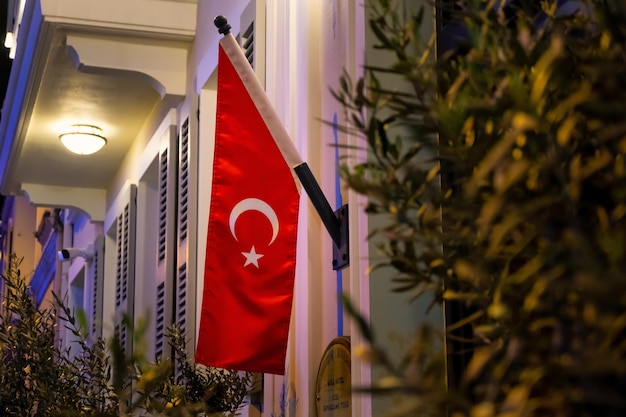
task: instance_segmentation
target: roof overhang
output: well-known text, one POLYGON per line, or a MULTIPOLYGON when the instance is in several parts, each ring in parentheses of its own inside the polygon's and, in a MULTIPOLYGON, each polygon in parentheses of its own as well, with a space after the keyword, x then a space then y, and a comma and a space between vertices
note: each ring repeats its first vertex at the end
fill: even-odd
POLYGON ((184 98, 187 86, 189 52, 195 36, 196 1, 136 0, 109 0, 105 2, 88 0, 28 0, 19 29, 17 50, 3 106, 0 127, 0 192, 5 195, 27 194, 34 204, 48 206, 70 206, 85 210, 94 221, 103 220, 107 190, 139 133, 159 107, 184 98), (91 155, 74 155, 63 147, 58 138, 63 128, 76 122, 100 126, 107 138, 107 145, 98 153, 91 155))

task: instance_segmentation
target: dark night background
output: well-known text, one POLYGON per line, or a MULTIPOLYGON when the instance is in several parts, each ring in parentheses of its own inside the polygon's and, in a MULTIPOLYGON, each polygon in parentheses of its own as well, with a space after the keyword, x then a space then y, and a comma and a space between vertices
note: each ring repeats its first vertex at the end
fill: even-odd
MULTIPOLYGON (((2 0, 0 8, 0 82, 0 95, 3 103, 5 95, 9 76, 11 67, 11 60, 8 58, 9 50, 3 46, 6 33, 7 11, 7 2, 2 0)), ((0 121, 2 116, 0 113, 0 121)))
MULTIPOLYGON (((3 0, 0 4, 0 71, 0 109, 1 109, 4 99, 11 68, 11 61, 8 57, 9 53, 8 49, 4 47, 4 40, 6 33, 7 11, 7 4, 6 0, 3 0)), ((4 201, 4 196, 0 196, 0 210, 1 212, 4 201)), ((0 110, 0 122, 2 118, 2 114, 0 110)))

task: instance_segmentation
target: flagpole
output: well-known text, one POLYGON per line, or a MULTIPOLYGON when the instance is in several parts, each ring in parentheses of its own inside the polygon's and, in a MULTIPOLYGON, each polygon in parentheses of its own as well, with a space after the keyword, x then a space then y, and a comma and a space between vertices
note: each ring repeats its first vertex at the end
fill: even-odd
MULTIPOLYGON (((280 139, 274 137, 287 162, 293 169, 306 192, 330 236, 333 242, 333 270, 339 270, 349 266, 349 229, 347 205, 343 206, 335 212, 333 211, 306 162, 302 161, 292 143, 286 138, 287 134, 282 125, 274 127, 279 128, 280 139)), ((219 33, 227 37, 230 33, 231 27, 224 16, 219 15, 213 19, 219 33)), ((261 89, 259 85, 254 84, 256 88, 261 89)), ((263 101, 266 99, 263 91, 263 101)), ((258 80, 254 76, 255 84, 258 80)), ((274 116, 273 109, 271 115, 274 116)))

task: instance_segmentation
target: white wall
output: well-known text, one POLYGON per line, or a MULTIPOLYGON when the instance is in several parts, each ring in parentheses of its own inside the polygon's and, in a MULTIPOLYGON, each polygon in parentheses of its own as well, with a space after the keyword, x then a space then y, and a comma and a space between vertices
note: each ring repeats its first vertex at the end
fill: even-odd
MULTIPOLYGON (((308 163, 333 208, 338 208, 338 191, 336 185, 335 130, 323 124, 342 111, 327 90, 330 85, 336 85, 343 68, 354 74, 359 72, 362 61, 363 42, 362 37, 363 24, 361 2, 351 0, 266 0, 266 89, 269 98, 304 160, 308 163)), ((303 190, 301 205, 297 271, 287 365, 287 376, 266 375, 264 415, 314 415, 316 404, 314 393, 317 373, 323 353, 332 339, 340 335, 351 335, 358 345, 360 336, 354 332, 354 325, 341 316, 338 301, 337 272, 332 270, 332 241, 303 190), (281 410, 281 391, 286 391, 285 408, 281 410)), ((212 21, 216 14, 226 15, 233 28, 233 34, 238 32, 238 14, 246 6, 247 0, 225 3, 199 1, 198 34, 194 55, 198 68, 195 76, 200 99, 200 116, 198 228, 198 272, 203 270, 209 205, 215 106, 214 73, 217 62, 217 44, 219 37, 212 21)), ((368 285, 362 285, 367 262, 367 246, 365 242, 367 227, 359 197, 344 190, 340 192, 342 201, 351 205, 352 266, 342 272, 341 285, 354 296, 355 302, 369 313, 368 285)), ((353 367, 355 385, 369 382, 369 367, 356 361, 353 367)), ((354 415, 368 415, 370 407, 368 399, 357 399, 353 404, 354 415)), ((346 143, 354 139, 338 134, 338 141, 346 143)), ((202 294, 202 277, 198 276, 198 294, 202 294)))
MULTIPOLYGON (((268 0, 266 4, 267 16, 267 53, 266 90, 279 116, 284 122, 302 157, 308 164, 333 208, 337 208, 336 187, 336 167, 333 130, 325 126, 324 121, 330 121, 339 108, 328 92, 329 83, 345 68, 352 73, 357 70, 361 50, 359 44, 361 25, 359 3, 355 1, 289 1, 268 0)), ((332 241, 304 191, 302 199, 297 271, 286 374, 284 378, 267 376, 265 413, 292 415, 315 415, 317 405, 314 396, 317 373, 323 353, 332 339, 340 335, 353 335, 351 323, 345 323, 341 329, 338 300, 337 273, 332 270, 332 241), (285 410, 280 409, 280 393, 285 390, 285 410)), ((352 267, 341 272, 343 288, 352 291, 358 302, 367 300, 367 289, 360 287, 363 248, 358 242, 363 240, 365 231, 360 226, 358 210, 352 210, 351 226, 353 234, 352 267)), ((368 381, 370 375, 356 364, 353 368, 356 385, 368 381)), ((352 405, 355 415, 368 415, 368 401, 358 401, 352 405)), ((342 198, 344 203, 357 201, 354 196, 344 191, 342 198)), ((349 140, 343 136, 340 141, 349 140)))

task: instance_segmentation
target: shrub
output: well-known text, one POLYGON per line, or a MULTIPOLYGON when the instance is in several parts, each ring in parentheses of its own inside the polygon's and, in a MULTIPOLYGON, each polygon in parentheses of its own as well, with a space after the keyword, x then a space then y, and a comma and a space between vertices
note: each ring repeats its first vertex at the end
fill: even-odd
POLYGON ((433 295, 436 302, 463 312, 461 321, 447 320, 448 372, 424 365, 423 349, 415 348, 406 357, 414 365, 394 374, 401 378, 391 387, 372 386, 376 391, 410 393, 397 415, 416 413, 459 416, 612 416, 626 413, 626 122, 626 10, 623 2, 595 0, 571 2, 541 1, 468 1, 449 16, 461 28, 453 50, 437 54, 436 41, 420 37, 421 14, 404 16, 397 1, 377 0, 368 2, 369 25, 377 40, 377 48, 389 52, 389 65, 366 66, 366 77, 355 82, 344 76, 335 97, 345 106, 349 130, 365 137, 369 160, 344 166, 343 175, 349 187, 368 197, 367 213, 384 218, 387 223, 376 232, 383 237, 381 264, 393 266, 398 290, 433 295), (470 340, 458 341, 459 329, 469 328, 470 340), (461 367, 449 368, 460 355, 468 360, 461 367), (442 389, 446 377, 453 383, 442 389))
MULTIPOLYGON (((153 415, 174 416, 195 416, 199 413, 232 415, 238 410, 251 387, 252 374, 194 365, 186 356, 185 335, 176 325, 169 329, 169 342, 176 353, 173 362, 167 359, 152 364, 139 350, 127 356, 116 337, 109 341, 101 338, 90 344, 82 329, 87 328, 83 313, 74 314, 55 293, 51 308, 37 308, 32 294, 21 275, 17 256, 11 255, 6 275, 2 276, 5 286, 5 295, 0 323, 0 408, 3 416, 27 417, 102 417, 125 416, 147 412, 153 415), (58 349, 56 326, 64 326, 72 332, 74 345, 64 350, 58 349)), ((134 327, 130 320, 126 319, 125 324, 134 338, 141 341, 143 329, 134 327)))

